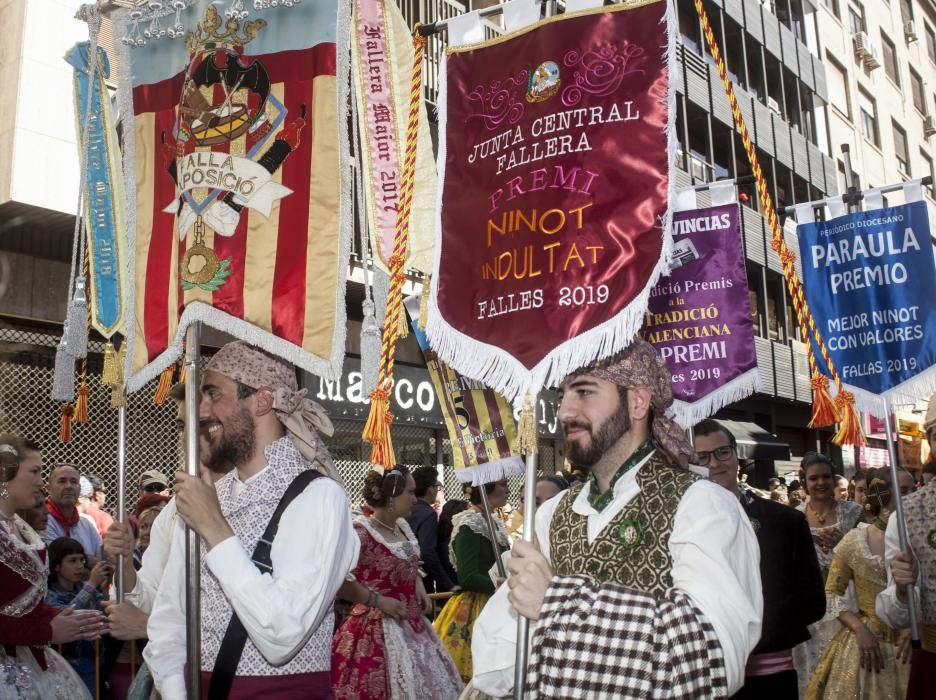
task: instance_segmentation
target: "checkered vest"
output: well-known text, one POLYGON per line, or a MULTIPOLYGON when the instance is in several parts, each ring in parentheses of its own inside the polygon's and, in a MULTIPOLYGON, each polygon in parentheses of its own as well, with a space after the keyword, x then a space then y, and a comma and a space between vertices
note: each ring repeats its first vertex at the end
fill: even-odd
POLYGON ((920 568, 921 580, 921 600, 922 622, 927 625, 936 625, 936 485, 932 483, 903 499, 903 506, 909 542, 920 568))
POLYGON ((557 507, 550 526, 550 554, 556 574, 562 576, 587 575, 602 583, 611 582, 660 597, 672 586, 671 570, 673 565, 667 543, 673 528, 677 508, 685 490, 700 477, 670 464, 658 449, 639 470, 636 477, 641 492, 624 507, 589 546, 587 534, 587 517, 574 512, 572 505, 583 485, 573 485, 557 507))

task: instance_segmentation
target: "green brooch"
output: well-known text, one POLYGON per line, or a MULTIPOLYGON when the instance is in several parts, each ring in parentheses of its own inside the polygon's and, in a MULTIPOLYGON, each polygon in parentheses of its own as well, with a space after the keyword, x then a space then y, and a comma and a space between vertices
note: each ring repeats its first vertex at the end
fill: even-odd
POLYGON ((761 528, 761 522, 756 518, 750 518, 750 523, 755 534, 759 532, 761 528))
POLYGON ((628 549, 635 547, 641 542, 643 535, 643 528, 639 521, 633 518, 629 518, 621 523, 618 530, 618 535, 621 542, 628 549))
POLYGON ((929 530, 927 538, 928 543, 932 548, 936 549, 936 528, 929 530))

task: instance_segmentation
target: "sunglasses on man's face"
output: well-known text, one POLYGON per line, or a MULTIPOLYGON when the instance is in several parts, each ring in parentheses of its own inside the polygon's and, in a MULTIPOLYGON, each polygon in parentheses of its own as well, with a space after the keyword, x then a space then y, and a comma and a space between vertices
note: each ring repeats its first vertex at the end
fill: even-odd
POLYGON ((151 483, 143 487, 143 491, 147 493, 156 493, 161 491, 166 490, 167 486, 163 484, 159 483, 151 483))

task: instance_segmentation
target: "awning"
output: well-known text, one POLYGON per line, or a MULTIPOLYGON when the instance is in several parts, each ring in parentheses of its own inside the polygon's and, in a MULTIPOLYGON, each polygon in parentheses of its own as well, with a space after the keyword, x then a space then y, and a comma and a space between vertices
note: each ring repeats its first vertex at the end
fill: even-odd
POLYGON ((735 437, 737 444, 737 451, 739 459, 756 460, 791 460, 790 445, 771 433, 765 430, 755 423, 717 419, 714 419, 731 432, 735 437))

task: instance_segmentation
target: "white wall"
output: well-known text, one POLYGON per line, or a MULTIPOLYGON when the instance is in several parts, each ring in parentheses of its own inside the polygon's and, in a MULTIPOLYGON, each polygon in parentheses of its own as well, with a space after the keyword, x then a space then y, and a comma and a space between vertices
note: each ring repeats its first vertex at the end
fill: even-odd
POLYGON ((10 200, 67 213, 75 213, 78 193, 78 162, 73 101, 72 70, 63 57, 75 42, 87 39, 87 26, 73 16, 82 3, 77 0, 9 0, 0 4, 0 17, 16 21, 20 26, 6 24, 4 31, 22 37, 16 55, 3 56, 3 81, 0 85, 0 102, 7 106, 0 128, 0 170, 7 171, 8 182, 0 181, 0 204, 10 200))

